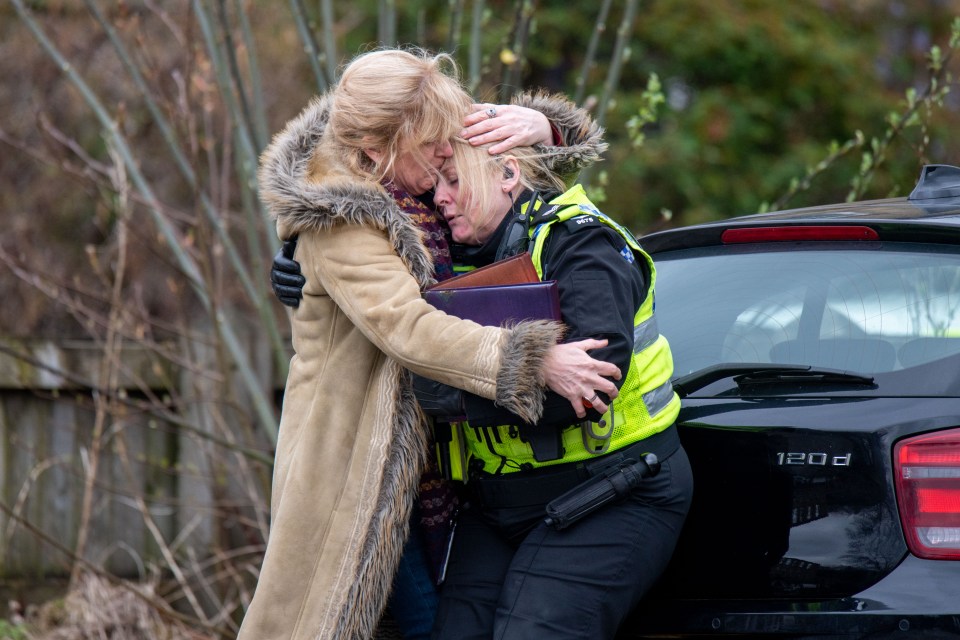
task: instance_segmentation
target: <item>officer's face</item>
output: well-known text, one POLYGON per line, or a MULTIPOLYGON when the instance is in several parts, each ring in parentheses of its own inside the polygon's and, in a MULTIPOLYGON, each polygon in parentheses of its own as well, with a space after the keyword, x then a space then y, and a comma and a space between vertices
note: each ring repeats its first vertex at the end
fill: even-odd
POLYGON ((476 206, 465 207, 464 204, 476 200, 470 197, 470 186, 460 182, 454 160, 450 159, 443 164, 434 193, 434 202, 441 210, 448 223, 454 241, 461 244, 480 245, 487 241, 496 230, 511 206, 511 196, 503 192, 495 180, 490 183, 491 192, 487 199, 475 199, 482 201, 487 210, 482 211, 476 206))
POLYGON ((482 244, 486 237, 482 238, 478 237, 473 218, 469 213, 461 210, 458 203, 460 199, 460 187, 457 172, 453 162, 448 161, 442 167, 440 177, 434 192, 434 202, 441 210, 450 228, 453 240, 458 243, 471 244, 482 244))

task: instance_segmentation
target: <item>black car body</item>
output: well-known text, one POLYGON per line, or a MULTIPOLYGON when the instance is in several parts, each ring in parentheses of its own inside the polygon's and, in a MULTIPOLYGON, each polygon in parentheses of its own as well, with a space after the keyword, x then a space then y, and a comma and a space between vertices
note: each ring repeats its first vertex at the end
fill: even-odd
POLYGON ((960 637, 960 168, 931 164, 909 198, 843 204, 748 216, 652 234, 640 239, 658 267, 656 314, 661 332, 669 339, 675 359, 674 383, 684 402, 678 425, 696 477, 693 506, 670 565, 656 589, 624 625, 619 637, 960 637))

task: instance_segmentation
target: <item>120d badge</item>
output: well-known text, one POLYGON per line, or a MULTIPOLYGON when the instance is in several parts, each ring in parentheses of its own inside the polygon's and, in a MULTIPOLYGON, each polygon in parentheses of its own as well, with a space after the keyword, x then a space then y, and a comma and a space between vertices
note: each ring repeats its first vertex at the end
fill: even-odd
POLYGON ((836 455, 819 452, 776 452, 777 464, 781 466, 790 465, 831 466, 851 466, 852 453, 848 453, 841 455, 836 455))

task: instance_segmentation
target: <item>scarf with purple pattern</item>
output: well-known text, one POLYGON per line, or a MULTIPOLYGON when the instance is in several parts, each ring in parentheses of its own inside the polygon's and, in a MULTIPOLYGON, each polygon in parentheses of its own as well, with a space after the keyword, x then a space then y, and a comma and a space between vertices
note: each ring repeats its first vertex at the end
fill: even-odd
POLYGON ((434 276, 438 282, 454 276, 450 248, 451 239, 449 229, 443 216, 434 208, 428 206, 415 197, 391 184, 386 184, 385 187, 394 199, 401 210, 410 217, 422 232, 425 245, 433 258, 434 266, 434 276))
MULTIPOLYGON (((439 473, 431 443, 427 465, 419 481, 418 504, 420 527, 425 542, 427 559, 435 582, 439 575, 446 551, 452 519, 458 504, 457 496, 451 484, 439 473)), ((384 184, 398 205, 422 231, 424 242, 433 259, 436 281, 446 280, 454 275, 450 249, 450 232, 446 222, 437 209, 428 206, 415 197, 391 184, 384 184)))

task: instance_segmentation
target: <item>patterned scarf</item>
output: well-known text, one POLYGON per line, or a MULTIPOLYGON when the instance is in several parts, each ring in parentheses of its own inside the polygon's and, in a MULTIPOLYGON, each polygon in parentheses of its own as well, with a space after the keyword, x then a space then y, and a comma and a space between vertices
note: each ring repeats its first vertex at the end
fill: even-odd
MULTIPOLYGON (((458 503, 458 499, 451 483, 440 474, 433 454, 434 450, 431 442, 427 465, 420 479, 417 505, 420 527, 425 542, 427 559, 435 583, 440 573, 446 552, 451 525, 458 503)), ((415 223, 423 233, 425 245, 434 259, 434 275, 437 281, 446 280, 454 275, 450 249, 451 240, 449 228, 439 211, 391 184, 384 184, 398 205, 415 223)))
POLYGON ((451 238, 449 228, 444 218, 436 209, 429 206, 417 198, 391 184, 386 184, 385 187, 394 199, 402 211, 408 215, 422 231, 425 245, 433 258, 434 266, 434 276, 438 282, 447 279, 454 275, 450 250, 451 238))

